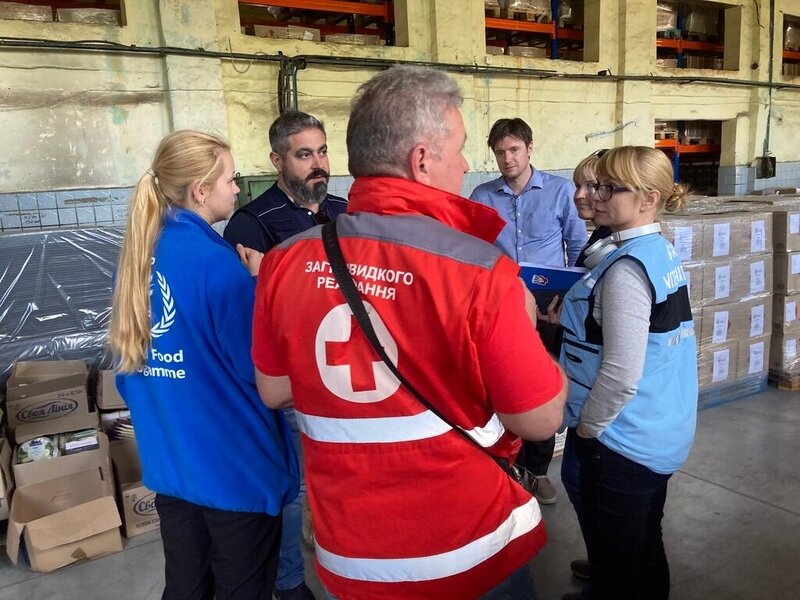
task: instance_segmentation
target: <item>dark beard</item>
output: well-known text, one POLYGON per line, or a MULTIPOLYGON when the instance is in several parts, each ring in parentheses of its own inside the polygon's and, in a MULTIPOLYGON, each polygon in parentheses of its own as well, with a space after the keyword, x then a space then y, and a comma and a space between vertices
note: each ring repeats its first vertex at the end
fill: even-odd
MULTIPOLYGON (((327 195, 327 173, 325 173, 326 180, 315 183, 312 187, 309 187, 306 180, 285 175, 284 180, 287 187, 298 202, 304 204, 321 204, 327 195)), ((316 175, 316 172, 310 175, 316 175)))

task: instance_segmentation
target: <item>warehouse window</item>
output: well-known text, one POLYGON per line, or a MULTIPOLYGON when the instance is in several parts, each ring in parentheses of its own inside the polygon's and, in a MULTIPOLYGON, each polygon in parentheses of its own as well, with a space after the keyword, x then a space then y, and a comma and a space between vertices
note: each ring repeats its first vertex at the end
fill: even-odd
POLYGON ((21 20, 27 21, 73 23, 100 25, 124 25, 124 13, 122 9, 120 0, 81 0, 77 1, 65 0, 2 0, 0 4, 0 19, 21 20))
POLYGON ((486 54, 502 54, 535 58, 548 58, 581 61, 598 61, 598 46, 597 37, 599 17, 599 0, 559 0, 555 3, 550 0, 485 0, 486 54))
POLYGON ((724 70, 738 70, 741 33, 741 7, 737 5, 728 5, 714 2, 686 1, 681 2, 665 0, 657 3, 656 40, 656 66, 675 68, 694 68, 724 70))
POLYGON ((800 76, 800 17, 785 14, 783 22, 783 41, 782 64, 782 71, 785 76, 800 76))
POLYGON ((392 2, 381 0, 248 0, 239 3, 240 21, 243 33, 260 37, 314 41, 323 41, 362 45, 396 45, 394 10, 392 2))

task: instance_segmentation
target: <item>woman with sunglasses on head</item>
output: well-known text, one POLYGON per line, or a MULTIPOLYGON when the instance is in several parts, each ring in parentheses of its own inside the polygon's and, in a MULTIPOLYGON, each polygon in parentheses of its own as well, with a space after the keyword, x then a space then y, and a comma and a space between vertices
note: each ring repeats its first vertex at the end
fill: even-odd
POLYGON ((622 599, 663 600, 669 597, 669 569, 663 544, 661 527, 668 480, 688 456, 694 436, 697 398, 696 344, 685 276, 675 249, 659 234, 658 213, 679 209, 685 202, 686 189, 673 183, 672 164, 662 152, 651 148, 627 146, 610 150, 597 162, 595 224, 609 227, 613 234, 586 248, 585 266, 591 270, 566 294, 560 320, 565 330, 560 360, 571 382, 565 412, 568 438, 579 460, 579 497, 576 509, 591 565, 591 585, 584 595, 593 599, 622 599))
POLYGON ((238 246, 238 253, 213 230, 211 224, 230 218, 238 190, 229 144, 216 136, 189 130, 171 132, 160 142, 150 167, 141 177, 133 194, 116 276, 109 341, 119 366, 117 385, 131 412, 141 457, 144 484, 155 492, 165 558, 165 600, 192 598, 267 600, 272 597, 281 531, 281 508, 298 494, 298 462, 283 416, 265 407, 259 398, 251 356, 254 280, 263 254, 238 246))

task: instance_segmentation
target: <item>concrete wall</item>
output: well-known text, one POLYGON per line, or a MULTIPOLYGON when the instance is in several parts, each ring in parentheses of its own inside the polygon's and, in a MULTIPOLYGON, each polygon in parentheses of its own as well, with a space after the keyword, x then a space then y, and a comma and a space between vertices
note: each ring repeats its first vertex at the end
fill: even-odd
MULTIPOLYGON (((175 127, 197 127, 229 136, 240 173, 253 175, 270 171, 266 131, 278 112, 278 63, 214 58, 52 50, 22 50, 0 47, 0 128, 6 140, 0 172, 0 213, 30 191, 78 190, 96 206, 114 202, 113 189, 131 187, 147 166, 158 139, 175 127)), ((764 81, 769 79, 769 0, 725 0, 728 35, 725 71, 657 68, 654 42, 655 2, 648 0, 586 0, 587 24, 595 22, 594 34, 587 31, 587 45, 597 61, 583 62, 485 55, 482 0, 396 0, 398 47, 364 47, 294 40, 271 40, 241 34, 236 0, 141 0, 126 2, 124 27, 0 20, 1 38, 33 38, 57 41, 102 40, 141 47, 164 46, 252 54, 318 55, 428 61, 464 65, 553 70, 558 74, 593 75, 606 68, 614 75, 696 77, 764 81)), ((568 172, 582 157, 598 148, 630 143, 652 144, 655 119, 710 119, 724 121, 721 184, 769 188, 770 180, 750 181, 745 170, 763 151, 770 93, 764 88, 703 83, 624 81, 479 73, 454 75, 465 94, 464 115, 469 136, 466 151, 474 182, 488 178, 496 167, 484 139, 496 118, 519 115, 534 127, 537 169, 568 172)), ((332 168, 338 187, 347 187, 344 135, 350 100, 359 85, 376 71, 369 68, 310 65, 298 74, 299 107, 324 119, 328 128, 332 168)), ((773 91, 769 149, 777 158, 780 184, 799 184, 800 89, 773 91)), ((782 14, 800 14, 799 0, 778 0, 773 64, 775 81, 800 84, 800 79, 781 76, 780 58, 782 14)))

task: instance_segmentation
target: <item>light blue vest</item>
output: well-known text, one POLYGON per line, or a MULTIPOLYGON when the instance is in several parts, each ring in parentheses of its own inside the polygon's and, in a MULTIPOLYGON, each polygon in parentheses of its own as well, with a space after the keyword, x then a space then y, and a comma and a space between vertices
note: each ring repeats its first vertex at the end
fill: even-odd
MULTIPOLYGON (((591 314, 595 304, 595 287, 612 264, 619 259, 635 260, 645 271, 654 298, 643 374, 634 396, 599 437, 601 443, 618 453, 658 473, 669 474, 677 470, 688 457, 695 431, 698 389, 697 384, 696 341, 688 296, 687 281, 678 256, 673 247, 659 234, 651 234, 626 241, 574 285, 566 295, 561 320, 565 330, 561 353, 561 362, 569 379, 569 388, 565 413, 565 426, 577 427, 581 412, 600 369, 603 358, 602 330, 591 314)), ((625 307, 604 307, 604 310, 619 310, 625 307)))

